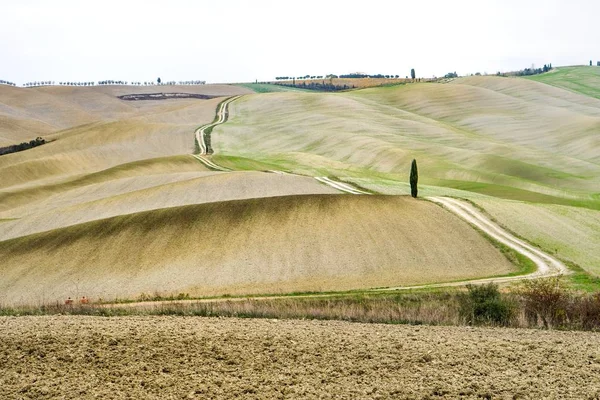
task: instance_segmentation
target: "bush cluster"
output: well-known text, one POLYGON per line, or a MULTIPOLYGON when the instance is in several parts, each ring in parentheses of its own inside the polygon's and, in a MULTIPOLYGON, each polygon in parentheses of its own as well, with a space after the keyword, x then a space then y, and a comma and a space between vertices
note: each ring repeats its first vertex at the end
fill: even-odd
POLYGON ((4 147, 0 147, 0 155, 3 155, 17 152, 29 149, 38 146, 42 145, 46 143, 45 139, 39 137, 35 138, 37 139, 27 142, 23 142, 19 144, 4 147))
POLYGON ((483 285, 468 285, 466 294, 459 297, 460 315, 468 325, 496 325, 509 326, 515 317, 517 308, 515 303, 501 295, 497 285, 493 283, 483 285))

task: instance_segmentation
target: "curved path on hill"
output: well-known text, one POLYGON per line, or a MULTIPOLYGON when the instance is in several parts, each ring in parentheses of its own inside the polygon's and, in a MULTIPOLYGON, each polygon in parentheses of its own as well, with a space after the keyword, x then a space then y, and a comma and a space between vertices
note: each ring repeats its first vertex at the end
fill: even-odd
POLYGON ((557 259, 513 235, 492 221, 475 207, 467 202, 447 197, 428 197, 427 199, 440 205, 477 228, 495 240, 523 255, 533 261, 538 269, 531 274, 511 276, 486 278, 447 283, 433 284, 414 286, 392 287, 379 290, 391 290, 463 286, 467 284, 504 283, 522 280, 556 276, 569 274, 570 272, 566 265, 557 259))
POLYGON ((230 103, 242 96, 235 96, 228 98, 219 104, 216 115, 216 121, 200 126, 194 133, 196 142, 199 148, 199 154, 193 154, 193 156, 209 168, 219 171, 227 172, 232 170, 218 165, 206 157, 208 154, 207 132, 206 131, 226 122, 228 117, 228 107, 230 103))
MULTIPOLYGON (((229 112, 228 108, 231 103, 243 95, 239 95, 228 98, 219 104, 216 115, 216 121, 203 125, 196 129, 194 133, 196 142, 200 151, 199 154, 193 154, 193 156, 209 168, 214 170, 226 172, 233 170, 218 165, 207 157, 209 149, 207 141, 207 130, 224 123, 227 121, 229 112)), ((333 188, 342 192, 352 194, 362 194, 369 195, 369 193, 356 188, 349 184, 333 180, 328 177, 315 177, 316 180, 333 188)), ((289 173, 283 171, 271 170, 267 172, 286 175, 298 175, 289 173)))

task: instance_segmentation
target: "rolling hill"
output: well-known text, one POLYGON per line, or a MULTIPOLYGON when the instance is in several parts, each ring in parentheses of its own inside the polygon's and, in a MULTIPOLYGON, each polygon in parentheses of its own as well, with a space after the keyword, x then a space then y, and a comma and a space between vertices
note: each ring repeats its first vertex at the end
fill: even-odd
POLYGON ((232 115, 228 123, 215 128, 212 143, 223 164, 236 167, 235 158, 249 158, 287 170, 310 175, 327 174, 342 177, 405 182, 411 159, 417 158, 423 183, 513 199, 599 208, 600 166, 600 100, 529 80, 497 77, 473 77, 454 80, 447 84, 428 83, 369 89, 334 94, 312 93, 273 93, 245 96, 231 105, 232 115))
POLYGON ((513 78, 473 77, 438 83, 411 84, 330 94, 299 91, 259 93, 264 87, 217 85, 171 87, 46 87, 31 89, 0 87, 0 143, 13 143, 43 135, 49 144, 0 157, 0 293, 0 302, 35 303, 82 295, 98 299, 133 298, 145 293, 208 295, 350 290, 459 280, 512 273, 517 268, 472 227, 437 205, 400 196, 346 196, 311 177, 331 176, 377 193, 406 196, 408 168, 413 157, 419 161, 421 195, 451 195, 474 200, 502 224, 518 234, 597 274, 593 244, 600 227, 596 209, 600 208, 600 145, 597 133, 600 126, 600 100, 538 82, 513 78), (213 161, 234 172, 212 171, 190 155, 195 152, 194 129, 213 120, 217 106, 227 96, 246 94, 230 104, 227 122, 212 129, 213 161), (125 101, 117 97, 126 94, 145 94, 158 92, 205 94, 216 98, 125 101), (572 234, 563 234, 553 226, 564 226, 574 220, 572 234), (527 213, 540 223, 535 230, 520 213, 527 213), (295 174, 265 173, 284 170, 295 174))
POLYGON ((103 219, 8 240, 0 241, 0 251, 3 261, 0 267, 0 303, 35 303, 83 295, 93 298, 135 297, 143 293, 210 295, 343 290, 445 281, 511 273, 516 270, 505 256, 464 221, 431 202, 400 196, 303 195, 240 200, 174 207, 103 219))

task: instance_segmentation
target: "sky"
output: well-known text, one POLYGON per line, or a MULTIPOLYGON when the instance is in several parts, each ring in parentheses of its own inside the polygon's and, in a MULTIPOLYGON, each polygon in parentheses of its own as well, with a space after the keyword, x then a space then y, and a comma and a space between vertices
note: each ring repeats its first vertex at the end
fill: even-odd
POLYGON ((133 81, 205 80, 210 83, 267 81, 279 76, 323 75, 358 72, 407 76, 414 67, 418 77, 440 76, 455 71, 460 74, 505 72, 550 63, 554 66, 588 64, 589 60, 600 61, 600 0, 497 1, 493 0, 339 1, 195 0, 144 1, 130 0, 75 1, 67 0, 2 0, 0 4, 0 78, 20 84, 35 80, 72 81, 125 80, 133 81))

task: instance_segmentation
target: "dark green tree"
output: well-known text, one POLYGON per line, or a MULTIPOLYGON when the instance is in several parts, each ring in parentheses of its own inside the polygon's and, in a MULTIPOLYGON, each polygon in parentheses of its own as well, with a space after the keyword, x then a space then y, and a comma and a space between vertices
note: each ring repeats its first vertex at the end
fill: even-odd
POLYGON ((411 69, 411 78, 414 80, 416 77, 415 69, 413 69, 415 68, 411 69))
POLYGON ((415 159, 412 160, 410 175, 411 196, 416 199, 418 191, 417 189, 418 175, 417 164, 415 159))
POLYGON ((157 80, 157 83, 160 84, 161 84, 161 80, 160 76, 157 80))

